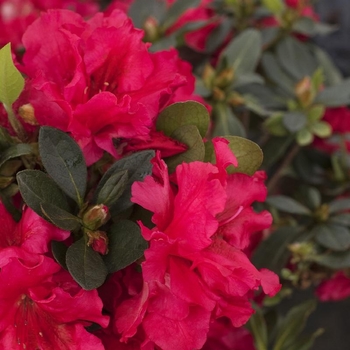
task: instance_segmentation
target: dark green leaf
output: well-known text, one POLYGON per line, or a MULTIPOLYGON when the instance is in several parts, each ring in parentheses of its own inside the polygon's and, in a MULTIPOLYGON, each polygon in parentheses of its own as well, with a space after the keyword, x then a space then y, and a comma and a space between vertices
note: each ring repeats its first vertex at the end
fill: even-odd
POLYGON ((67 134, 55 128, 45 126, 40 128, 39 137, 39 149, 42 162, 47 172, 66 194, 82 206, 84 199, 86 189, 87 177, 87 170, 83 154, 77 143, 67 134))
POLYGON ((170 137, 178 141, 187 145, 188 149, 184 152, 180 154, 165 159, 169 169, 169 172, 173 172, 175 170, 176 166, 184 162, 189 163, 195 161, 203 161, 205 156, 205 149, 202 137, 199 132, 197 127, 193 125, 184 125, 175 130, 170 137))
POLYGON ((170 35, 163 37, 151 45, 149 49, 150 52, 155 52, 164 50, 168 50, 173 47, 176 47, 177 45, 177 37, 178 33, 176 32, 170 35))
POLYGON ((297 341, 298 341, 300 333, 301 333, 305 325, 307 319, 311 313, 315 310, 316 306, 316 300, 309 300, 297 306, 293 307, 279 325, 277 334, 273 350, 283 350, 290 346, 297 341))
POLYGON ((96 200, 94 202, 97 204, 104 204, 108 206, 112 205, 120 198, 127 186, 129 179, 128 174, 128 170, 123 170, 118 172, 111 175, 104 184, 104 185, 98 188, 98 193, 96 190, 95 196, 96 200))
POLYGON ((263 147, 263 156, 264 154, 263 166, 265 169, 270 166, 274 164, 276 162, 284 155, 287 149, 291 144, 294 139, 295 138, 291 135, 287 137, 270 137, 268 141, 263 147))
POLYGON ((257 307, 256 306, 255 311, 255 312, 252 316, 249 321, 248 326, 251 331, 254 338, 255 346, 257 350, 267 350, 268 348, 268 335, 267 326, 261 309, 257 307))
POLYGON ((208 130, 210 119, 209 114, 205 106, 197 102, 193 101, 189 101, 185 102, 181 102, 175 103, 169 106, 162 111, 158 117, 156 126, 158 130, 162 131, 165 135, 169 136, 177 129, 182 126, 189 125, 193 125, 197 127, 202 137, 206 137, 205 136, 208 130))
POLYGON ((340 84, 329 87, 327 87, 323 90, 316 96, 315 103, 320 103, 324 105, 330 107, 335 107, 350 104, 350 79, 347 79, 340 83, 340 84))
POLYGON ((347 210, 350 210, 350 199, 346 198, 342 198, 344 199, 337 199, 329 203, 329 213, 331 214, 347 210))
POLYGON ((308 187, 303 189, 303 193, 305 193, 306 198, 307 202, 311 208, 315 210, 316 209, 321 205, 321 195, 318 189, 317 189, 313 187, 308 187))
POLYGON ((32 149, 31 145, 27 144, 15 144, 3 152, 1 152, 0 161, 0 168, 7 160, 25 155, 31 154, 33 150, 32 149))
POLYGON ((113 225, 110 230, 108 235, 109 241, 109 252, 104 259, 110 273, 112 273, 128 266, 144 255, 144 251, 148 246, 147 242, 143 238, 139 226, 134 222, 127 220, 121 220, 113 225))
POLYGON ((287 246, 294 241, 297 237, 299 233, 296 227, 284 227, 276 230, 265 240, 261 242, 255 251, 252 260, 254 264, 257 268, 267 268, 279 274, 289 259, 290 253, 287 246))
POLYGON ((276 52, 278 60, 280 64, 284 69, 287 72, 296 80, 300 80, 307 76, 311 77, 317 68, 317 64, 308 47, 304 44, 290 36, 287 37, 278 44, 276 52))
POLYGON ((350 266, 350 251, 347 251, 343 252, 335 252, 327 253, 323 255, 314 256, 312 260, 323 266, 338 270, 338 269, 342 269, 349 268, 350 266))
POLYGON ((272 53, 268 52, 263 54, 262 59, 262 66, 266 74, 268 80, 272 81, 275 84, 282 89, 285 94, 290 97, 294 97, 294 86, 296 82, 293 80, 282 70, 280 65, 275 57, 272 53))
POLYGON ((283 124, 286 128, 288 130, 293 133, 300 130, 306 126, 307 122, 307 117, 304 113, 295 111, 296 112, 288 112, 283 115, 283 124))
POLYGON ((327 248, 337 251, 342 251, 347 250, 350 246, 350 231, 346 227, 334 224, 322 224, 324 225, 319 225, 312 230, 315 235, 315 240, 321 245, 327 248))
POLYGON ((53 255, 55 259, 64 269, 68 270, 66 263, 66 253, 68 248, 63 242, 55 241, 51 241, 51 250, 53 255))
POLYGON ((334 216, 329 219, 329 222, 333 224, 336 224, 344 226, 350 226, 350 213, 345 213, 341 214, 334 216))
POLYGON ((262 46, 262 42, 261 35, 259 31, 255 29, 247 29, 232 40, 221 54, 219 60, 219 65, 222 66, 224 65, 224 61, 226 61, 226 66, 234 69, 235 76, 243 74, 250 73, 254 71, 259 61, 261 54, 262 46))
POLYGON ((220 136, 229 135, 245 137, 246 133, 243 125, 227 104, 218 104, 213 108, 214 127, 212 134, 213 137, 220 136))
POLYGON ((128 177, 129 179, 126 187, 123 193, 119 199, 114 203, 110 209, 112 217, 124 211, 133 205, 130 200, 131 194, 131 185, 136 181, 142 181, 146 175, 150 174, 152 169, 152 165, 150 161, 154 156, 155 152, 150 150, 144 151, 135 153, 129 156, 115 162, 106 172, 103 176, 98 185, 96 191, 97 195, 109 180, 112 177, 116 174, 126 170, 128 171, 128 177))
POLYGON ((42 172, 37 170, 22 170, 17 175, 17 182, 23 199, 29 207, 35 211, 39 215, 46 219, 47 218, 41 209, 42 203, 48 203, 65 211, 69 212, 69 206, 66 198, 63 192, 49 176, 42 172))
POLYGON ((146 20, 151 16, 156 19, 159 23, 163 21, 167 6, 166 2, 159 0, 146 0, 148 1, 140 0, 136 0, 132 2, 128 12, 129 17, 131 17, 133 23, 136 28, 143 28, 146 20))
POLYGON ((313 51, 316 58, 323 71, 325 77, 325 81, 327 85, 336 85, 341 83, 343 79, 341 73, 334 63, 333 61, 326 51, 322 50, 321 48, 317 46, 313 46, 313 51))
POLYGON ((41 205, 41 210, 45 217, 47 219, 53 223, 56 226, 64 230, 72 231, 79 228, 81 225, 80 219, 68 212, 50 203, 43 202, 41 205))
POLYGON ((306 207, 292 198, 282 195, 278 195, 274 196, 271 196, 267 198, 266 202, 281 211, 293 214, 307 215, 311 215, 311 211, 306 207))
POLYGON ((232 22, 230 18, 222 18, 219 25, 214 28, 210 33, 208 36, 206 41, 205 52, 210 53, 212 53, 216 51, 223 43, 228 36, 232 29, 232 22))
POLYGON ((83 237, 71 245, 68 249, 66 255, 66 263, 68 270, 77 283, 86 290, 92 290, 97 288, 103 284, 107 276, 108 272, 107 268, 100 254, 95 251, 90 247, 88 247, 84 237, 83 237))
POLYGON ((9 108, 17 99, 22 91, 24 87, 24 79, 21 74, 14 65, 12 60, 11 47, 10 43, 0 49, 0 101, 9 108))
POLYGON ((165 30, 166 29, 173 25, 185 11, 189 8, 195 8, 199 5, 200 1, 201 0, 177 0, 172 4, 167 13, 164 21, 162 26, 165 30))

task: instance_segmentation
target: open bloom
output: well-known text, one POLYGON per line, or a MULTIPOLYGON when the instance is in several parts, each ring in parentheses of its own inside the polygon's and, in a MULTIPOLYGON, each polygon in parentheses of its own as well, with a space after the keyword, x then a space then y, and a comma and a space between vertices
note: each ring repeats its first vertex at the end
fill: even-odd
MULTIPOLYGON (((132 23, 122 11, 115 10, 108 17, 100 12, 88 21, 84 21, 81 16, 69 11, 52 11, 43 15, 30 26, 22 38, 26 51, 23 60, 23 71, 29 77, 26 88, 20 100, 23 104, 30 103, 34 108, 35 116, 39 125, 50 125, 70 133, 81 146, 88 164, 95 163, 106 151, 118 158, 124 150, 125 145, 133 141, 134 149, 137 143, 150 141, 152 132, 152 140, 165 136, 155 131, 155 120, 159 113, 167 104, 180 100, 176 96, 177 90, 188 84, 186 99, 194 92, 194 81, 189 64, 181 61, 175 50, 152 53, 148 52, 149 44, 142 42, 143 32, 133 27, 132 23), (54 40, 47 40, 46 35, 48 31, 54 40)), ((179 151, 185 149, 175 143, 171 144, 179 151)))
MULTIPOLYGON (((227 147, 227 140, 217 139, 213 141, 217 151, 217 165, 201 162, 183 163, 177 167, 174 178, 170 181, 166 165, 159 157, 154 160, 153 176, 146 177, 145 182, 135 182, 132 189, 132 200, 146 209, 154 213, 152 220, 156 226, 152 229, 147 228, 140 223, 143 236, 151 245, 145 252, 145 260, 142 264, 143 285, 139 292, 123 302, 116 310, 115 327, 121 335, 121 341, 126 342, 141 330, 145 335, 145 339, 165 350, 181 349, 188 350, 201 348, 205 342, 211 320, 226 316, 236 328, 246 323, 253 312, 249 299, 250 293, 261 286, 266 294, 273 295, 280 289, 277 276, 264 268, 258 272, 240 248, 246 244, 246 236, 254 226, 243 229, 239 226, 250 219, 248 210, 239 221, 239 215, 254 200, 252 194, 240 197, 241 191, 232 184, 228 184, 234 177, 227 175, 225 168, 230 164, 238 163, 227 147), (232 239, 236 231, 238 238, 232 239), (233 222, 238 219, 236 227, 233 222)), ((271 216, 265 211, 261 215, 266 218, 256 225, 259 229, 268 227, 271 223, 271 216)), ((254 198, 260 200, 267 194, 265 189, 254 198)), ((237 180, 237 187, 241 186, 241 182, 237 180)), ((251 215, 253 221, 257 220, 251 215)))
POLYGON ((3 46, 9 42, 12 44, 12 48, 17 50, 22 48, 22 43, 21 39, 23 34, 27 28, 35 19, 39 17, 41 11, 55 8, 58 9, 70 9, 84 16, 90 16, 96 13, 99 7, 98 2, 94 0, 85 0, 84 2, 77 0, 0 0, 0 46, 3 46))
POLYGON ((63 270, 58 264, 51 259, 42 255, 34 255, 30 261, 16 258, 12 258, 6 265, 2 266, 0 273, 0 282, 2 287, 0 291, 0 349, 29 350, 39 349, 76 350, 103 350, 104 348, 100 340, 88 332, 83 328, 94 322, 106 327, 108 323, 108 317, 102 316, 102 303, 98 296, 96 291, 86 291, 80 288, 72 279, 68 272, 63 270))
POLYGON ((322 301, 337 301, 345 299, 350 297, 350 278, 341 271, 336 273, 331 279, 324 281, 320 284, 316 290, 316 294, 318 298, 322 301))

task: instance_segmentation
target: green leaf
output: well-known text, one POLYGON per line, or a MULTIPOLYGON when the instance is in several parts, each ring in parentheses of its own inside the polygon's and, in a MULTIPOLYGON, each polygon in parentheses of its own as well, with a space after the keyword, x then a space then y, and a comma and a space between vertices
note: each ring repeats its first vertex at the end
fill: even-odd
POLYGON ((293 111, 295 112, 288 112, 283 115, 283 124, 286 128, 288 130, 293 133, 298 131, 304 128, 307 122, 307 118, 305 114, 301 112, 293 111))
POLYGON ((72 231, 79 228, 81 225, 80 219, 68 212, 50 203, 43 202, 41 205, 41 210, 45 217, 47 219, 53 223, 56 226, 64 230, 72 231))
POLYGON ((294 227, 283 227, 274 231, 267 239, 262 241, 258 246, 253 255, 252 260, 254 265, 258 268, 267 268, 279 274, 287 262, 290 256, 290 252, 287 248, 289 244, 293 242, 297 237, 299 235, 299 231, 294 227))
POLYGON ((246 133, 243 125, 227 104, 216 104, 213 109, 214 127, 212 134, 213 137, 227 135, 231 135, 245 137, 246 133))
POLYGON ((197 127, 202 137, 206 135, 209 127, 210 117, 208 112, 204 105, 194 101, 183 102, 175 103, 169 106, 162 111, 158 117, 156 125, 158 131, 162 131, 165 135, 169 136, 177 129, 182 126, 189 125, 193 125, 197 127))
POLYGON ((346 251, 342 252, 335 252, 327 253, 323 255, 314 256, 312 260, 323 266, 330 267, 328 268, 339 270, 337 269, 342 269, 349 268, 350 266, 350 251, 346 251))
POLYGON ((338 251, 342 251, 347 250, 350 246, 350 231, 345 227, 340 225, 332 224, 325 224, 323 225, 319 225, 312 230, 315 235, 315 239, 320 245, 333 250, 338 251))
POLYGON ((332 134, 332 128, 327 122, 323 121, 318 121, 320 122, 312 123, 310 126, 310 131, 315 135, 321 138, 326 138, 331 136, 332 134))
POLYGON ((311 313, 315 310, 316 306, 316 300, 309 300, 297 306, 293 307, 279 325, 273 350, 283 350, 290 346, 294 343, 298 341, 300 333, 301 333, 305 325, 307 319, 311 313))
POLYGON ((199 5, 200 1, 201 0, 176 0, 171 6, 167 12, 166 17, 162 25, 163 28, 166 29, 173 25, 185 11, 189 8, 195 8, 199 5))
POLYGON ((262 42, 261 35, 259 31, 255 29, 247 29, 234 38, 222 52, 219 58, 219 66, 222 67, 228 68, 229 67, 233 68, 235 76, 238 76, 242 74, 250 73, 254 71, 259 61, 261 55, 262 47, 262 42), (226 67, 225 66, 224 61, 226 61, 226 67))
POLYGON ((319 103, 329 107, 336 107, 345 105, 350 104, 350 77, 339 84, 329 87, 327 87, 318 94, 315 99, 315 103, 319 103))
POLYGON ((269 196, 266 201, 269 205, 271 205, 281 211, 293 214, 305 215, 309 216, 312 214, 310 210, 306 207, 292 198, 282 195, 277 195, 273 196, 269 196))
POLYGON ((345 213, 341 214, 331 217, 329 220, 330 223, 345 226, 350 226, 350 213, 345 213))
POLYGON ((271 166, 284 156, 286 151, 293 141, 294 139, 293 135, 290 135, 286 137, 270 137, 266 144, 262 147, 264 157, 263 164, 264 169, 266 169, 271 166))
POLYGON ((47 172, 58 185, 67 195, 78 203, 80 207, 83 205, 87 181, 87 170, 83 154, 78 144, 67 134, 55 128, 45 126, 40 128, 39 137, 39 149, 42 162, 47 172))
POLYGON ((170 137, 181 142, 187 145, 188 149, 184 152, 180 154, 170 157, 166 158, 166 162, 169 168, 169 172, 173 172, 177 166, 183 162, 188 163, 195 161, 203 161, 205 156, 205 149, 203 141, 201 136, 197 127, 193 125, 184 125, 175 130, 170 137))
POLYGON ((350 210, 350 199, 346 198, 341 198, 343 199, 337 199, 329 203, 329 213, 331 214, 347 210, 350 210))
POLYGON ((321 105, 316 105, 309 109, 307 116, 309 121, 311 122, 315 122, 321 120, 324 115, 325 111, 325 107, 321 105))
POLYGON ((300 129, 296 134, 296 139, 297 143, 301 146, 306 146, 312 143, 312 142, 314 138, 313 134, 307 129, 300 129))
POLYGON ((7 161, 10 159, 18 157, 25 155, 31 154, 33 150, 30 144, 15 144, 7 149, 3 152, 1 152, 0 161, 0 167, 7 161))
POLYGON ((284 115, 282 114, 277 113, 270 116, 270 117, 266 119, 264 124, 266 128, 272 135, 277 136, 284 136, 288 135, 287 129, 285 128, 284 123, 284 115))
POLYGON ((46 215, 42 211, 41 207, 43 203, 48 203, 67 212, 70 211, 67 200, 63 192, 49 176, 42 172, 37 170, 22 170, 17 175, 17 182, 23 199, 30 208, 45 219, 47 219, 46 215))
POLYGON ((14 65, 12 60, 11 47, 10 43, 0 49, 0 101, 9 108, 17 99, 22 91, 24 87, 24 79, 21 74, 14 65))
POLYGON ((51 241, 51 250, 53 255, 55 259, 64 269, 68 270, 66 263, 66 253, 68 248, 63 242, 55 241, 51 241))
POLYGON ((120 198, 127 186, 129 179, 128 174, 128 170, 123 170, 118 172, 111 175, 103 185, 96 191, 95 196, 96 200, 94 202, 97 204, 104 204, 108 206, 112 205, 120 198))
POLYGON ((261 309, 257 307, 256 306, 255 311, 255 312, 251 317, 249 321, 248 326, 252 333, 254 337, 254 339, 256 350, 267 350, 268 348, 268 334, 266 322, 264 318, 264 316, 261 309))
POLYGON ((299 41, 289 36, 287 37, 278 44, 276 50, 277 58, 280 64, 284 69, 287 72, 296 80, 300 80, 307 76, 311 77, 317 68, 317 63, 307 46, 299 41))
POLYGON ((319 190, 317 188, 313 187, 305 187, 307 188, 303 188, 302 193, 304 194, 305 192, 305 195, 307 202, 310 205, 308 206, 314 210, 315 210, 321 205, 322 201, 321 195, 319 190))
POLYGON ((66 263, 68 270, 76 282, 85 290, 92 290, 101 286, 104 282, 107 276, 108 272, 107 268, 100 254, 95 251, 90 247, 88 247, 84 237, 74 243, 67 249, 66 258, 66 263))
POLYGON ((263 159, 263 154, 261 148, 255 143, 250 140, 241 137, 235 136, 225 136, 224 138, 229 141, 229 147, 236 157, 238 162, 238 167, 229 166, 227 170, 230 173, 244 173, 249 175, 253 175, 260 167, 262 163, 263 159))
POLYGON ((262 0, 262 4, 272 13, 274 14, 278 14, 282 12, 284 10, 285 6, 282 0, 262 0))
POLYGON ((143 238, 139 226, 134 222, 127 220, 121 220, 113 225, 108 233, 109 243, 109 253, 104 258, 107 267, 110 274, 111 273, 120 270, 128 266, 143 256, 144 251, 148 246, 147 242, 143 238))
POLYGON ((135 27, 138 28, 143 28, 145 21, 151 16, 156 19, 159 24, 163 20, 166 12, 167 6, 165 2, 161 0, 146 0, 148 1, 140 0, 134 0, 131 5, 128 11, 128 14, 131 18, 135 27))
POLYGON ((341 73, 334 63, 333 61, 326 51, 315 45, 314 47, 313 45, 313 52, 324 73, 326 85, 336 85, 341 83, 343 79, 341 73))
POLYGON ((262 66, 266 74, 268 80, 270 80, 280 88, 286 95, 290 97, 294 97, 294 90, 295 80, 292 80, 282 69, 279 63, 274 55, 269 52, 265 52, 262 57, 262 66))
POLYGON ((128 171, 128 181, 125 189, 119 199, 113 203, 110 209, 112 218, 122 212, 131 207, 133 203, 130 201, 131 195, 131 187, 134 181, 142 181, 146 175, 151 174, 152 167, 151 160, 154 156, 156 152, 149 150, 135 153, 127 157, 125 157, 117 161, 105 172, 96 189, 94 201, 97 201, 98 195, 107 183, 112 183, 116 179, 114 176, 122 171, 128 171), (114 177, 114 179, 110 178, 114 177))

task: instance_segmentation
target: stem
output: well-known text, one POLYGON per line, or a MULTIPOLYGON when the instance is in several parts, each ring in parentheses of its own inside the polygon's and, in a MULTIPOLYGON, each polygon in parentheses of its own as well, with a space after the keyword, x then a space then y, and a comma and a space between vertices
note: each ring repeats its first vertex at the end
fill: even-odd
POLYGON ((291 163, 299 151, 300 150, 300 146, 298 144, 294 144, 294 145, 291 150, 287 155, 286 157, 277 170, 273 175, 268 182, 267 187, 269 194, 271 194, 276 186, 278 182, 283 175, 283 173, 284 169, 288 167, 291 163))
POLYGON ((10 123, 11 126, 21 141, 25 141, 27 139, 27 135, 22 125, 18 119, 16 117, 13 111, 12 107, 4 104, 4 107, 8 115, 8 119, 10 123))

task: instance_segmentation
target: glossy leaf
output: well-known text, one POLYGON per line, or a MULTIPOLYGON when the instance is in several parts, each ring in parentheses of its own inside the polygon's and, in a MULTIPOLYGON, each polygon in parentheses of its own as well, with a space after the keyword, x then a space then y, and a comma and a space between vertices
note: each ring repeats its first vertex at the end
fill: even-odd
POLYGON ((100 254, 95 251, 90 247, 88 247, 84 237, 74 243, 67 249, 66 258, 66 263, 68 270, 76 282, 85 290, 92 290, 97 288, 103 284, 107 276, 108 272, 107 268, 100 254))
POLYGON ((148 246, 147 242, 143 238, 141 234, 140 227, 134 222, 127 220, 121 220, 113 225, 110 230, 108 235, 109 241, 109 253, 105 256, 104 260, 108 269, 109 273, 112 273, 122 269, 128 266, 143 256, 144 251, 148 246))
POLYGON ((87 170, 84 158, 81 150, 77 143, 67 134, 55 128, 44 126, 46 127, 41 127, 39 134, 39 149, 42 162, 47 172, 64 192, 81 206, 83 203, 86 189, 87 177, 87 170))
POLYGON ((23 199, 30 208, 45 219, 47 219, 46 215, 43 213, 41 208, 43 203, 48 203, 67 212, 70 211, 67 200, 63 192, 49 176, 42 172, 37 170, 22 170, 17 175, 17 182, 23 199))
POLYGON ((0 167, 7 161, 10 159, 22 156, 32 154, 33 150, 30 144, 15 144, 10 147, 1 153, 0 160, 0 167))

